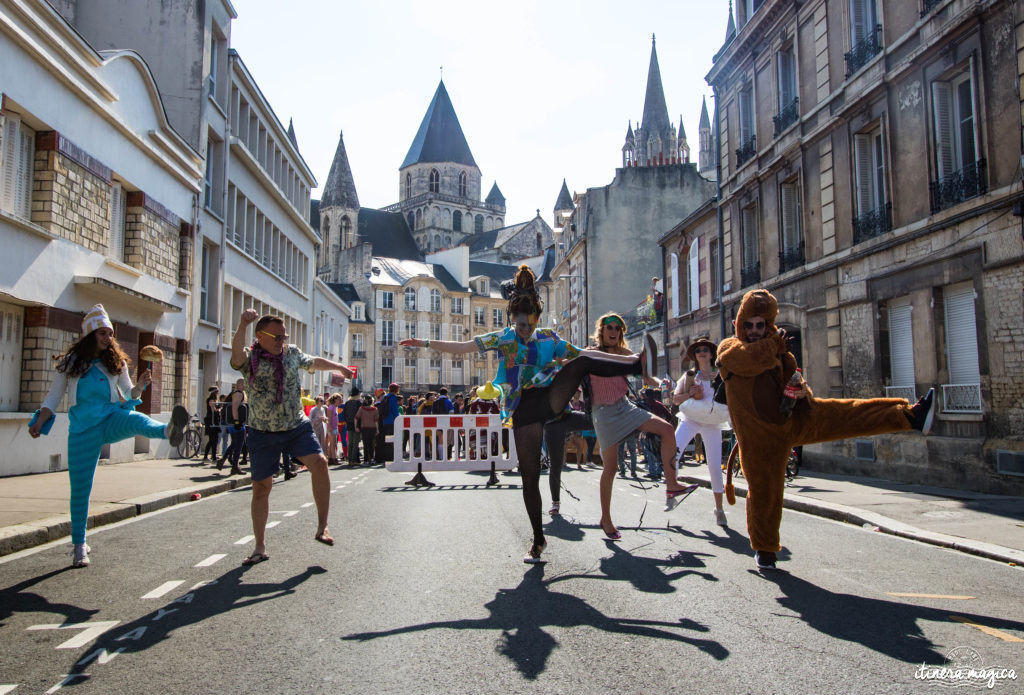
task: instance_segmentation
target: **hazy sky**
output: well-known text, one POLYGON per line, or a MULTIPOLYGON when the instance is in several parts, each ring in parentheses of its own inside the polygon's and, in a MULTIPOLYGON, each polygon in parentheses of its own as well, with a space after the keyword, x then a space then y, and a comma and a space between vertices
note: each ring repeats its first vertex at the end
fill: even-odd
POLYGON ((611 0, 486 2, 422 1, 233 0, 239 16, 233 23, 231 41, 284 125, 293 117, 300 150, 320 185, 324 184, 342 130, 361 206, 380 207, 398 201, 398 172, 443 71, 444 81, 481 174, 484 196, 495 180, 507 200, 506 224, 529 220, 538 208, 548 224, 563 177, 572 192, 609 183, 621 161, 621 150, 629 119, 635 124, 642 114, 653 32, 657 37, 657 51, 670 118, 676 125, 682 116, 694 162, 697 157, 697 131, 702 95, 712 111, 711 93, 704 79, 724 39, 728 13, 727 0, 692 0, 615 2, 611 0))

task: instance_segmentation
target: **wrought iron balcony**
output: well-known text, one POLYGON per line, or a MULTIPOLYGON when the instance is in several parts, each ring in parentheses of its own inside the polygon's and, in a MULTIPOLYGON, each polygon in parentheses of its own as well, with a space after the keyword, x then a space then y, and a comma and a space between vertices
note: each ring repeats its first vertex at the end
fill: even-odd
POLYGON ((857 244, 892 230, 892 222, 891 203, 886 203, 885 205, 874 210, 853 218, 853 243, 857 244))
POLYGON ((931 13, 934 8, 944 0, 923 0, 923 4, 921 12, 919 17, 924 17, 931 13))
POLYGON ((855 44, 850 52, 845 53, 845 59, 847 68, 846 73, 847 78, 854 74, 872 58, 880 52, 882 47, 880 42, 881 26, 879 23, 875 29, 866 34, 862 39, 855 44))
POLYGON ((750 265, 744 266, 741 270, 741 287, 745 287, 753 285, 760 282, 760 262, 758 261, 750 265))
POLYGON ((777 137, 791 125, 799 119, 799 98, 794 98, 792 102, 783 108, 778 115, 773 116, 774 128, 774 136, 777 137))
POLYGON ((353 350, 350 356, 354 359, 366 359, 366 350, 353 350))
POLYGON ((742 143, 741 147, 736 150, 737 166, 739 166, 753 157, 756 153, 756 135, 751 135, 749 139, 742 143))
POLYGON ((800 267, 805 264, 805 244, 802 239, 797 247, 785 248, 779 251, 779 273, 781 274, 793 269, 800 267))
POLYGON ((930 186, 931 214, 937 213, 941 210, 987 192, 987 163, 986 159, 981 159, 937 181, 931 181, 930 186))

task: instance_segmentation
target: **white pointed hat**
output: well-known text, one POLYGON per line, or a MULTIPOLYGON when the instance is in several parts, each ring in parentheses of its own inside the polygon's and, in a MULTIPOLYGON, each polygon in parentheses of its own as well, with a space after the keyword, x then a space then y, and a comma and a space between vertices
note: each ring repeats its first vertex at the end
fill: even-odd
POLYGON ((89 311, 83 320, 82 327, 82 336, 87 335, 100 328, 106 327, 113 330, 113 326, 109 317, 102 304, 95 304, 89 311))

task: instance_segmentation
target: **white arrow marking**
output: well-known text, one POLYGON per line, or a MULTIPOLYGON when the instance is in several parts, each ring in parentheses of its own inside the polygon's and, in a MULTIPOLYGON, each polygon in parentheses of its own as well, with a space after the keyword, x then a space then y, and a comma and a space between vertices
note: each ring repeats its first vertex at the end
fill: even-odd
POLYGON ((193 566, 197 568, 202 567, 206 567, 210 566, 214 564, 225 557, 226 557, 226 554, 214 554, 193 566))
POLYGON ((160 598, 185 582, 182 580, 171 580, 173 581, 168 581, 141 597, 142 600, 153 599, 160 598))
POLYGON ((56 649, 71 649, 80 648, 103 633, 120 623, 120 621, 94 621, 96 622, 53 624, 45 624, 30 626, 26 630, 47 630, 74 629, 83 630, 80 634, 57 646, 56 649))
POLYGON ((249 536, 245 536, 234 543, 236 545, 243 545, 248 543, 254 540, 255 536, 251 535, 247 535, 249 536))

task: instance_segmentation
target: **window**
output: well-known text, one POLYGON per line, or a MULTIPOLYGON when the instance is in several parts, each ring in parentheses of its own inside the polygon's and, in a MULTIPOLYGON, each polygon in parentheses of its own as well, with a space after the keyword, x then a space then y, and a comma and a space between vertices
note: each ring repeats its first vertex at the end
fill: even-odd
POLYGON ((416 372, 416 362, 415 358, 406 357, 404 360, 403 383, 410 386, 418 383, 416 372))
POLYGON ((493 308, 492 311, 492 323, 495 328, 503 327, 504 323, 504 310, 499 308, 493 308))
POLYGON ((854 153, 856 200, 856 215, 853 226, 854 244, 891 230, 891 206, 887 200, 886 192, 884 146, 883 135, 881 125, 871 130, 854 136, 854 153))
POLYGON ((779 135, 791 125, 797 121, 799 116, 798 105, 795 56, 793 47, 789 46, 777 53, 778 91, 779 102, 778 107, 778 114, 773 118, 775 129, 775 136, 779 135))
POLYGON ((875 0, 850 0, 849 4, 850 18, 850 39, 851 51, 845 54, 846 66, 846 78, 857 72, 862 67, 881 50, 880 35, 880 28, 876 9, 875 0))
POLYGON ((378 308, 387 309, 394 309, 394 292, 392 291, 378 290, 378 308))
POLYGON ((429 361, 428 383, 437 385, 441 385, 441 359, 437 358, 431 358, 429 361))
POLYGON ((451 364, 451 384, 464 384, 464 361, 460 359, 458 360, 453 360, 451 364))
POLYGON ((452 324, 450 328, 451 340, 457 342, 461 342, 463 339, 463 326, 460 324, 452 324))
POLYGON ((454 211, 452 219, 452 228, 454 232, 462 232, 462 213, 459 211, 454 211))
POLYGON ((886 389, 886 396, 906 398, 912 403, 916 401, 916 393, 913 336, 912 331, 912 307, 908 297, 891 303, 887 305, 890 367, 890 385, 886 389))
POLYGON ((668 298, 670 303, 669 312, 669 317, 677 317, 681 315, 679 300, 680 300, 680 283, 681 279, 680 275, 679 258, 678 254, 673 252, 669 254, 669 283, 671 288, 671 292, 668 298))
POLYGON ((214 197, 214 144, 212 140, 208 139, 206 154, 206 165, 204 179, 204 207, 212 210, 214 197))
POLYGON ((389 384, 393 382, 395 378, 394 375, 394 360, 390 357, 383 357, 381 360, 381 377, 380 384, 389 384))
POLYGON ((699 243, 698 239, 694 239, 690 246, 688 256, 688 311, 696 311, 700 307, 699 288, 699 243))
MULTIPOLYGON (((405 179, 405 198, 407 199, 412 197, 412 178, 410 173, 407 173, 405 179)), ((412 221, 410 218, 410 226, 412 225, 412 221)))
POLYGON ((355 245, 355 240, 352 234, 352 226, 348 216, 344 216, 341 221, 340 226, 340 243, 342 248, 349 248, 355 245))
POLYGON ((437 322, 430 323, 430 340, 443 340, 442 335, 442 324, 437 322))
POLYGON ((459 315, 463 314, 463 297, 451 297, 451 308, 450 313, 459 315))
POLYGON ((485 370, 481 367, 476 367, 475 370, 475 380, 476 384, 482 386, 485 382, 485 370))
POLYGON ((979 358, 975 309, 976 292, 971 282, 945 288, 943 293, 945 321, 946 351, 949 384, 942 384, 944 412, 982 413, 979 358))
POLYGON ((751 83, 747 81, 738 93, 738 101, 740 136, 740 146, 736 152, 738 166, 752 158, 756 152, 753 88, 751 83))
POLYGON ((366 354, 365 352, 364 337, 362 333, 352 333, 352 358, 364 358, 366 354))
POLYGON ((483 215, 476 215, 474 223, 474 229, 475 233, 482 233, 484 229, 484 219, 483 215))
POLYGON ((442 310, 442 300, 440 291, 437 289, 432 289, 430 293, 430 311, 434 313, 440 313, 442 310))
POLYGON ((757 205, 749 205, 741 210, 741 235, 742 249, 741 288, 760 282, 760 265, 757 205))
POLYGON ((985 192, 987 188, 986 160, 981 157, 975 110, 974 62, 972 56, 969 67, 946 81, 937 81, 932 84, 934 135, 937 180, 931 183, 931 204, 933 213, 952 205, 985 192))
POLYGON ((716 239, 709 242, 709 259, 710 265, 709 274, 712 281, 712 300, 717 301, 720 299, 722 286, 719 262, 718 243, 716 239))
POLYGON ((404 339, 417 339, 417 326, 416 322, 412 321, 404 321, 404 339))
POLYGON ((439 193, 440 177, 439 173, 437 169, 431 169, 429 176, 429 191, 433 193, 439 193))
POLYGON ((485 315, 485 309, 482 307, 474 307, 474 325, 479 326, 486 326, 485 315))
POLYGON ((209 245, 203 243, 201 254, 200 305, 199 318, 203 320, 210 320, 209 294, 211 286, 211 251, 209 245))
POLYGON ((459 175, 458 194, 461 197, 467 197, 467 182, 468 178, 465 171, 461 171, 459 175))
POLYGON ((357 302, 353 304, 353 313, 352 317, 354 321, 364 321, 364 306, 361 302, 357 302))
POLYGON ((114 182, 111 186, 109 212, 109 237, 108 256, 118 261, 124 261, 124 250, 126 207, 125 193, 120 183, 114 182))
POLYGON ((30 220, 34 165, 34 147, 35 135, 33 131, 22 124, 20 119, 8 113, 4 118, 0 159, 0 207, 14 216, 30 220))
POLYGON ((406 311, 416 311, 416 292, 415 288, 410 287, 405 289, 404 294, 404 306, 406 311))
POLYGON ((380 322, 381 337, 380 342, 383 347, 394 347, 394 320, 384 320, 380 322))
POLYGON ((798 186, 798 181, 794 179, 780 185, 779 193, 780 221, 780 249, 779 253, 780 265, 780 273, 802 266, 804 262, 804 247, 800 227, 800 204, 798 186))

